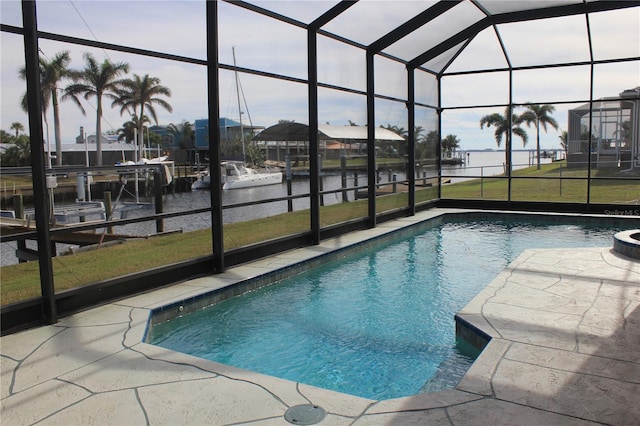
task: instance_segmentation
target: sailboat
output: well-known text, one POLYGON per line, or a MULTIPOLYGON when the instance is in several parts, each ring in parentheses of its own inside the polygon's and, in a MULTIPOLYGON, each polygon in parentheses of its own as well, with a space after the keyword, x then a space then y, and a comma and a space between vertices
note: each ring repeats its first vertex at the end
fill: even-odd
MULTIPOLYGON (((223 186, 223 190, 237 189, 270 185, 282 183, 283 176, 281 171, 267 168, 257 169, 247 166, 246 162, 245 143, 245 134, 242 119, 242 113, 240 99, 240 89, 239 80, 236 63, 235 48, 232 47, 238 107, 241 139, 243 155, 243 161, 226 161, 221 163, 221 173, 223 186)), ((210 188, 210 176, 202 173, 192 185, 192 190, 210 188)))

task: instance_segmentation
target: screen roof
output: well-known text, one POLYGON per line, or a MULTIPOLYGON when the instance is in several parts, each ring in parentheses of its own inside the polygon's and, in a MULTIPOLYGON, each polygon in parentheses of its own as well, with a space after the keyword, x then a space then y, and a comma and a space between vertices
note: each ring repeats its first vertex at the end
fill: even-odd
MULTIPOLYGON (((636 52, 624 52, 625 57, 639 57, 640 34, 637 30, 640 14, 638 1, 528 0, 498 0, 394 1, 361 0, 357 1, 252 1, 231 3, 302 27, 318 29, 318 33, 366 48, 371 53, 387 56, 415 68, 422 68, 437 74, 491 68, 541 66, 565 63, 598 61, 608 54, 600 46, 609 42, 598 38, 602 33, 597 26, 601 14, 620 13, 621 25, 615 30, 621 33, 620 38, 632 39, 630 45, 636 47, 636 52), (492 59, 486 64, 465 62, 465 51, 469 49, 484 49, 492 59), (542 50, 535 46, 536 35, 541 32, 556 34, 557 43, 542 50), (635 26, 636 31, 631 30, 629 25, 635 26)), ((612 36, 610 27, 606 36, 612 36)))

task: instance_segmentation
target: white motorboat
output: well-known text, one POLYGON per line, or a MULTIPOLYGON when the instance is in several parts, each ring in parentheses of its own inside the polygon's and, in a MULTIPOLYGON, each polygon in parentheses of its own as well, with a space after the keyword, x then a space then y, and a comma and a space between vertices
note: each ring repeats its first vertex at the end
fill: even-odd
MULTIPOLYGON (((237 189, 277 184, 281 183, 283 179, 283 173, 276 169, 256 169, 248 167, 242 162, 223 162, 221 165, 221 181, 223 185, 223 190, 237 189)), ((211 185, 210 176, 207 172, 203 172, 198 175, 196 180, 191 185, 192 190, 210 189, 211 185)))
POLYGON ((198 174, 197 179, 192 183, 191 188, 192 190, 209 189, 210 187, 210 177, 208 173, 209 172, 203 172, 198 174))
POLYGON ((223 190, 227 190, 278 184, 282 182, 283 176, 281 171, 270 169, 260 169, 258 170, 247 167, 243 162, 223 162, 221 165, 224 171, 223 176, 223 190))

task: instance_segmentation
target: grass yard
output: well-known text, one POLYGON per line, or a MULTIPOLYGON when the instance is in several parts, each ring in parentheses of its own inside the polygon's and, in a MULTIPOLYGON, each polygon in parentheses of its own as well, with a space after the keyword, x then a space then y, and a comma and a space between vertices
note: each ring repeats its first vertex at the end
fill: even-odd
MULTIPOLYGON (((57 292, 206 255, 213 249, 210 228, 192 232, 165 235, 144 239, 137 239, 91 251, 53 258, 54 281, 57 292)), ((586 178, 586 170, 567 170, 564 161, 543 165, 539 171, 536 167, 514 171, 512 185, 512 199, 519 201, 585 202, 587 193, 586 181, 571 178, 586 178)), ((260 219, 224 225, 224 248, 229 250, 289 235, 305 232, 310 229, 309 210, 301 210, 260 219)), ((37 261, 1 267, 0 303, 3 305, 40 296, 39 270, 37 261)), ((507 180, 495 176, 442 186, 442 198, 468 199, 507 200, 507 180)), ((593 180, 591 187, 591 202, 636 205, 640 202, 640 184, 638 180, 620 180, 593 180)), ((364 217, 368 214, 367 199, 352 202, 323 206, 320 210, 320 223, 322 227, 364 217)), ((376 198, 376 209, 378 213, 395 209, 408 205, 408 193, 402 192, 376 198)), ((416 204, 437 198, 438 187, 416 188, 416 204)), ((594 177, 614 175, 615 171, 599 170, 594 172, 594 177)))
MULTIPOLYGON (((515 201, 573 202, 584 203, 587 199, 587 182, 581 179, 587 178, 587 171, 583 169, 567 169, 565 161, 541 165, 540 171, 535 167, 513 171, 511 199, 515 201)), ((507 181, 498 177, 491 177, 462 182, 442 187, 442 198, 466 199, 508 200, 508 194, 507 181)), ((633 204, 640 202, 640 184, 637 180, 619 179, 617 180, 593 180, 591 184, 590 203, 633 204)), ((616 176, 617 169, 610 170, 602 169, 593 171, 592 177, 609 177, 616 176)))

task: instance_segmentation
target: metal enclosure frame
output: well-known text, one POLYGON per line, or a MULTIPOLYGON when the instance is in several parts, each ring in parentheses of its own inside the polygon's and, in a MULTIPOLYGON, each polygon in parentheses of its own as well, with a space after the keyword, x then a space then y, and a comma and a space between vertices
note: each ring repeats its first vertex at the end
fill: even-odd
MULTIPOLYGON (((2 332, 42 321, 53 324, 59 317, 89 306, 150 288, 150 279, 157 280, 156 285, 163 285, 194 276, 222 272, 228 267, 253 259, 297 247, 317 244, 323 239, 355 230, 374 227, 380 222, 407 215, 436 206, 453 207, 492 208, 512 210, 554 211, 585 213, 605 211, 621 207, 591 203, 588 189, 586 203, 551 203, 517 202, 511 200, 511 171, 507 171, 508 195, 507 201, 469 200, 443 200, 438 185, 438 198, 416 206, 415 187, 415 109, 418 104, 415 98, 415 78, 417 72, 434 73, 422 65, 461 44, 461 48, 441 71, 435 74, 438 85, 438 105, 422 105, 435 110, 438 118, 438 133, 441 140, 441 80, 445 75, 472 74, 477 71, 446 73, 447 67, 479 32, 499 24, 575 15, 587 16, 591 13, 640 6, 638 1, 592 1, 560 6, 536 8, 501 14, 489 14, 479 1, 467 0, 486 14, 485 18, 447 38, 415 57, 407 60, 391 56, 383 50, 466 0, 439 1, 370 44, 364 45, 326 31, 323 27, 358 3, 353 1, 340 1, 308 25, 246 1, 228 1, 232 5, 306 30, 307 78, 301 79, 227 65, 219 63, 218 38, 218 1, 206 1, 207 39, 207 58, 203 59, 192 58, 39 31, 35 1, 22 0, 23 28, 2 24, 0 31, 24 36, 26 75, 30 111, 29 121, 32 149, 32 171, 36 205, 37 240, 41 255, 39 261, 42 295, 40 299, 2 308, 2 332), (46 203, 46 163, 38 144, 44 139, 40 104, 38 68, 38 39, 44 39, 199 65, 207 68, 208 100, 208 119, 211 124, 220 120, 219 70, 240 70, 250 74, 304 84, 308 90, 310 174, 310 232, 242 249, 225 252, 223 241, 222 196, 220 174, 211 173, 214 188, 211 192, 212 251, 198 259, 169 268, 142 272, 129 277, 95 285, 62 294, 55 294, 51 258, 49 221, 46 203), (408 205, 400 210, 381 214, 376 213, 375 180, 376 158, 374 149, 367 149, 368 196, 368 213, 367 218, 322 229, 320 225, 320 170, 318 146, 318 91, 321 87, 334 89, 366 96, 366 113, 368 124, 368 145, 372 146, 375 139, 375 101, 379 98, 405 102, 408 113, 408 205), (366 88, 364 92, 318 82, 317 39, 321 35, 363 50, 366 58, 366 88), (408 100, 394 99, 375 93, 375 59, 376 55, 400 63, 406 68, 408 100)), ((548 67, 589 65, 591 72, 590 98, 583 101, 593 104, 594 64, 629 61, 640 62, 640 57, 600 61, 593 59, 592 42, 589 37, 591 61, 583 63, 557 64, 548 67)), ((219 126, 209 126, 209 149, 212 164, 220 163, 219 126)), ((513 71, 530 67, 512 67, 508 53, 500 40, 508 66, 487 71, 509 71, 509 104, 499 106, 513 107, 513 71)), ((506 141, 510 157, 511 137, 508 133, 506 141)), ((591 184, 591 163, 586 181, 591 184)), ((437 175, 441 178, 441 165, 439 161, 437 175)), ((440 157, 440 145, 436 156, 440 157)))

